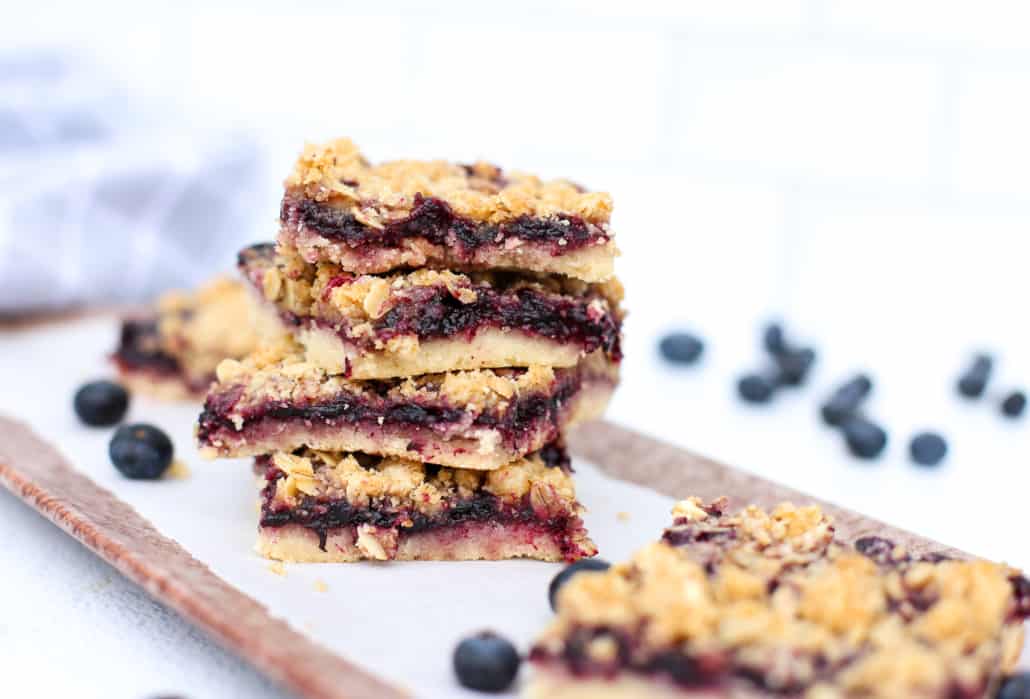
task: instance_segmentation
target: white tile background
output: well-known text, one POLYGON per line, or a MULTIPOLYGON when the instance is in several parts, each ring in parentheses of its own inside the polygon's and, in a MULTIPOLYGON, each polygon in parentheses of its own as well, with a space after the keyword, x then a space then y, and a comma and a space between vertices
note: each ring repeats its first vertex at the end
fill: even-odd
POLYGON ((827 0, 698 2, 537 0, 519 2, 307 2, 303 3, 49 3, 6 7, 0 33, 4 46, 68 45, 122 77, 130 97, 188 114, 184 128, 200 134, 213 124, 239 129, 257 140, 267 152, 266 192, 255 204, 269 228, 240 231, 241 242, 271 235, 278 185, 301 141, 348 133, 375 159, 405 156, 480 158, 574 180, 613 192, 629 309, 626 379, 612 412, 622 422, 975 551, 1030 566, 1022 522, 1030 465, 1026 423, 1003 423, 991 399, 972 406, 953 399, 950 383, 969 352, 981 346, 999 353, 998 388, 1030 385, 1030 337, 1025 306, 1030 223, 1030 6, 1022 2, 827 0), (777 313, 822 350, 812 386, 764 411, 743 407, 732 397, 732 378, 757 362, 756 325, 777 313), (866 367, 879 381, 870 409, 892 431, 888 456, 873 465, 845 457, 838 438, 816 425, 815 404, 841 376, 866 367), (682 326, 695 328, 710 341, 705 363, 699 370, 674 371, 655 360, 654 341, 662 330, 682 326), (921 472, 906 462, 904 444, 913 429, 938 426, 951 439, 952 457, 939 472, 921 472))

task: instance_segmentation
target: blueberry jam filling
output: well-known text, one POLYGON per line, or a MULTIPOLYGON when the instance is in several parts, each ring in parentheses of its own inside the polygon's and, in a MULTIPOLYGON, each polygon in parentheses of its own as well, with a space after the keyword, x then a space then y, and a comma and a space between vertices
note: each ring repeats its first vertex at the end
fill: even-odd
MULTIPOLYGON (((344 393, 334 399, 311 404, 268 401, 243 412, 243 420, 249 426, 254 427, 264 422, 280 423, 284 421, 309 422, 313 420, 334 425, 345 424, 371 426, 403 426, 429 429, 457 424, 465 419, 465 409, 436 404, 409 402, 398 403, 374 402, 367 397, 344 393)), ((555 390, 546 394, 536 393, 521 396, 501 414, 482 412, 472 423, 472 427, 488 427, 498 431, 506 445, 514 445, 530 440, 541 425, 550 425, 556 432, 563 408, 582 386, 582 378, 574 373, 561 379, 555 390)), ((243 386, 236 386, 224 391, 213 391, 208 397, 199 419, 198 438, 202 443, 211 441, 212 437, 221 431, 238 432, 229 414, 243 393, 243 386)), ((384 393, 393 383, 369 380, 362 383, 384 393)))
POLYGON ((578 517, 572 513, 542 519, 534 509, 528 495, 524 496, 518 504, 508 504, 490 493, 481 490, 469 497, 450 502, 442 512, 430 516, 413 509, 396 507, 387 500, 380 502, 373 501, 368 507, 356 507, 346 500, 307 495, 294 507, 284 507, 273 504, 277 481, 286 475, 272 465, 266 456, 268 466, 265 475, 267 483, 262 492, 263 497, 260 526, 270 528, 297 525, 314 532, 319 537, 319 546, 324 552, 329 532, 334 530, 368 524, 383 528, 397 528, 406 535, 460 526, 467 523, 530 524, 559 542, 562 553, 571 559, 579 555, 579 547, 573 540, 571 533, 579 527, 578 517))
POLYGON ((478 222, 455 213, 443 199, 415 194, 412 210, 406 217, 386 224, 382 229, 371 227, 360 221, 352 214, 308 199, 284 198, 281 208, 281 220, 284 225, 311 229, 322 237, 343 242, 352 248, 371 247, 397 248, 405 239, 422 238, 435 245, 453 247, 461 257, 469 257, 483 247, 503 248, 505 239, 515 238, 547 246, 551 255, 557 256, 607 238, 606 234, 577 216, 567 215, 539 218, 525 215, 499 224, 478 222))
POLYGON ((181 372, 180 364, 176 358, 160 349, 160 339, 157 319, 128 319, 122 322, 118 346, 113 355, 114 360, 121 368, 129 370, 140 370, 163 376, 176 376, 181 372))
MULTIPOLYGON (((902 550, 896 550, 894 542, 887 538, 876 536, 866 536, 855 541, 854 545, 856 550, 872 560, 882 567, 899 567, 918 562, 938 563, 952 559, 946 553, 930 552, 917 556, 913 556, 902 550)), ((1019 622, 1030 618, 1030 579, 1021 574, 1014 574, 1009 579, 1012 589, 1014 603, 1008 621, 1019 622)), ((908 611, 923 612, 929 609, 936 601, 935 597, 916 590, 909 590, 907 597, 895 606, 908 605, 908 611)))
POLYGON ((617 630, 605 627, 581 627, 573 630, 565 640, 562 651, 556 656, 539 646, 531 648, 530 661, 541 662, 560 660, 566 670, 576 677, 595 677, 614 678, 620 671, 629 671, 639 674, 664 676, 680 687, 693 688, 717 689, 726 687, 728 658, 725 653, 713 652, 693 657, 672 649, 649 653, 643 652, 643 640, 617 630), (601 661, 588 652, 593 642, 606 637, 615 643, 616 651, 611 659, 601 661))
MULTIPOLYGON (((683 689, 711 691, 720 695, 745 688, 773 696, 798 697, 816 683, 830 683, 853 663, 861 658, 861 652, 832 662, 825 656, 799 650, 791 656, 799 671, 789 676, 782 665, 776 668, 756 666, 745 658, 737 657, 731 650, 721 649, 686 654, 681 648, 648 649, 641 630, 634 634, 608 627, 580 627, 572 630, 557 653, 535 645, 528 654, 531 661, 538 664, 559 663, 563 669, 575 677, 614 679, 621 671, 660 678, 683 689), (590 654, 591 643, 602 638, 613 640, 616 650, 612 657, 602 660, 590 654)), ((949 699, 974 699, 982 695, 988 680, 982 680, 977 687, 955 681, 940 695, 949 699)))
POLYGON ((538 453, 541 459, 548 468, 559 468, 571 474, 573 470, 571 463, 571 459, 566 449, 560 446, 556 443, 550 443, 541 449, 538 453))
POLYGON ((582 346, 585 352, 601 349, 614 360, 621 360, 620 324, 610 312, 594 320, 587 311, 589 299, 577 301, 556 298, 525 287, 508 293, 501 293, 478 285, 476 300, 468 304, 457 301, 445 287, 426 287, 412 294, 411 302, 395 306, 373 325, 375 333, 384 340, 399 335, 413 334, 423 339, 460 336, 470 340, 481 327, 512 328, 562 343, 572 342, 582 346))

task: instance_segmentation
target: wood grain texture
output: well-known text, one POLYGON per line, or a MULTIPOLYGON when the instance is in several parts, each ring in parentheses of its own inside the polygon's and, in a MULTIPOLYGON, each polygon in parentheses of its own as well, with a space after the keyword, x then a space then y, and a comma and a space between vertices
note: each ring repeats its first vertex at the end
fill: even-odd
POLYGON ((175 542, 163 536, 136 511, 71 467, 54 448, 34 434, 28 426, 0 415, 0 483, 97 554, 155 598, 210 634, 217 642, 248 661, 274 681, 304 697, 312 699, 393 699, 406 694, 332 653, 270 615, 263 606, 223 581, 175 542))
POLYGON ((884 536, 902 544, 915 553, 940 552, 956 557, 969 557, 965 553, 844 508, 826 502, 787 487, 738 470, 611 423, 602 421, 583 425, 568 437, 569 447, 573 454, 594 463, 611 476, 648 487, 678 499, 693 495, 709 500, 724 495, 729 498, 731 510, 753 503, 767 508, 785 500, 797 504, 818 504, 834 518, 837 534, 844 540, 849 542, 866 535, 884 536))
MULTIPOLYGON (((53 447, 35 435, 27 425, 0 416, 0 482, 151 594, 157 600, 178 612, 274 681, 308 699, 388 699, 405 696, 401 691, 323 648, 269 614, 262 605, 224 582, 175 542, 163 536, 136 511, 74 469, 53 447)), ((733 507, 752 502, 768 506, 787 499, 799 503, 819 502, 814 498, 606 422, 581 426, 568 440, 574 454, 596 464, 609 475, 652 488, 675 498, 694 494, 708 499, 727 494, 733 507)), ((835 519, 839 534, 849 540, 869 533, 889 537, 917 552, 940 551, 959 556, 960 552, 836 506, 820 503, 835 519)))

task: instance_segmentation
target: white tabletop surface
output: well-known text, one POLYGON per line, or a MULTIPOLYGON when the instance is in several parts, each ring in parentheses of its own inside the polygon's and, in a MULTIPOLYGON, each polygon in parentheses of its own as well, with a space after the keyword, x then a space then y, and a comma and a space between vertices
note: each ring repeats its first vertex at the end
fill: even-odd
MULTIPOLYGON (((814 341, 820 352, 819 364, 808 387, 779 396, 770 406, 757 408, 739 403, 733 392, 733 379, 742 370, 762 363, 756 337, 765 302, 746 295, 723 297, 724 314, 703 302, 707 294, 728 295, 739 282, 719 270, 732 267, 729 250, 718 268, 677 259, 649 260, 629 242, 621 267, 631 296, 623 383, 610 415, 621 423, 971 551, 1027 567, 1030 559, 1019 527, 1013 525, 1025 496, 1027 440, 1025 423, 1003 421, 990 400, 969 404, 953 396, 952 381, 967 348, 959 339, 906 335, 902 341, 862 336, 862 331, 834 324, 838 315, 812 313, 797 335, 814 341), (838 434, 821 426, 815 413, 818 401, 842 375, 859 366, 872 371, 878 383, 868 409, 890 430, 891 442, 885 457, 871 463, 847 457, 838 434), (690 327, 707 338, 706 356, 698 367, 673 368, 657 359, 655 342, 663 328, 690 327), (905 456, 905 441, 913 428, 934 425, 948 435, 953 452, 942 466, 933 470, 914 467, 905 456)), ((0 619, 0 658, 23 671, 16 678, 37 696, 146 697, 168 692, 190 697, 284 696, 252 670, 220 649, 8 493, 0 491, 0 510, 7 528, 0 592, 8 602, 0 619)), ((70 410, 70 396, 51 396, 54 412, 70 410)), ((878 323, 891 326, 894 317, 887 311, 878 323)), ((1010 373, 1013 361, 1000 365, 1010 373)))

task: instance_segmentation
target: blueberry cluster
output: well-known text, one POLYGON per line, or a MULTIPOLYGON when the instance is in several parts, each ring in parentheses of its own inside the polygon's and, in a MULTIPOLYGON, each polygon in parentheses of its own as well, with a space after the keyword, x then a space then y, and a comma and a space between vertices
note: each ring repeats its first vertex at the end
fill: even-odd
MULTIPOLYGON (((956 388, 959 394, 965 398, 974 400, 984 397, 994 369, 994 360, 991 355, 984 353, 978 353, 973 357, 971 362, 959 377, 956 383, 956 388)), ((1021 417, 1025 410, 1027 401, 1025 392, 1018 389, 1013 389, 998 395, 999 410, 1005 417, 1014 418, 1021 417)))
POLYGON ((820 414, 826 424, 841 430, 849 452, 858 458, 871 459, 878 457, 886 447, 888 440, 887 432, 874 421, 865 416, 861 410, 862 405, 873 390, 872 378, 860 372, 836 388, 820 407, 820 414))
MULTIPOLYGON (((797 345, 789 341, 781 324, 773 322, 764 328, 761 335, 761 346, 771 361, 761 370, 744 374, 737 379, 736 387, 739 397, 746 402, 758 404, 768 403, 781 388, 804 385, 817 357, 813 347, 797 345)), ((850 454, 863 459, 874 459, 883 453, 889 440, 887 431, 862 411, 862 405, 873 390, 873 381, 867 374, 858 373, 839 385, 820 406, 820 415, 825 424, 841 431, 850 454)), ((994 359, 988 353, 978 353, 956 381, 957 393, 968 399, 979 399, 986 394, 994 366, 994 359)), ((659 343, 659 353, 669 362, 686 365, 697 363, 704 350, 704 342, 693 333, 673 332, 664 336, 659 343)), ((948 444, 944 437, 934 431, 919 431, 910 438, 908 452, 913 462, 922 466, 937 466, 947 456, 948 444)), ((1018 418, 1026 411, 1027 397, 1023 390, 1013 389, 996 395, 1001 414, 1009 418, 1018 418)))
MULTIPOLYGON (((151 480, 160 478, 171 464, 174 450, 171 440, 165 432, 154 426, 140 423, 122 426, 116 431, 109 444, 109 456, 116 469, 126 477, 132 479, 151 480)), ((119 384, 104 379, 87 383, 78 389, 73 398, 73 407, 78 417, 84 424, 94 427, 108 427, 116 425, 124 419, 129 407, 129 393, 119 384)))
POLYGON ((814 348, 803 346, 796 346, 788 341, 781 325, 774 322, 765 328, 762 335, 762 345, 771 360, 771 365, 763 370, 742 375, 737 381, 737 391, 742 399, 751 403, 765 403, 771 400, 776 392, 782 387, 797 387, 804 384, 817 358, 814 348))

